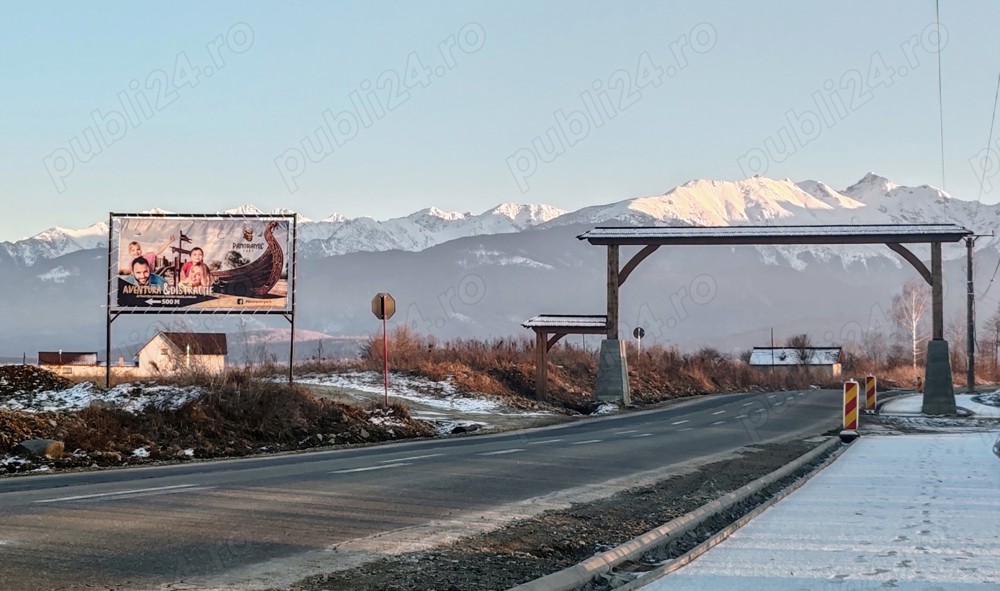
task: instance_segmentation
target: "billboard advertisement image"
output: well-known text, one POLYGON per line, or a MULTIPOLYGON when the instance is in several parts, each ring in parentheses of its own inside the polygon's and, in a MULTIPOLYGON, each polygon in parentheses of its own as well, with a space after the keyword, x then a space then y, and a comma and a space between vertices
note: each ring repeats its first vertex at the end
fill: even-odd
POLYGON ((294 218, 290 216, 213 217, 132 215, 112 215, 111 312, 176 312, 291 312, 293 237, 294 218))

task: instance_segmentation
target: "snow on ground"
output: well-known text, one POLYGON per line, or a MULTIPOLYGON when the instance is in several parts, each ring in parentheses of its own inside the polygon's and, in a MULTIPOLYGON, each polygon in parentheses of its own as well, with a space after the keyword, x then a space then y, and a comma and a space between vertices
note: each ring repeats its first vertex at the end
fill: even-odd
POLYGON ((34 413, 59 411, 64 412, 77 411, 96 403, 117 407, 132 413, 139 412, 150 407, 161 409, 174 410, 201 396, 203 391, 194 387, 185 387, 128 383, 119 385, 109 390, 104 390, 89 382, 84 382, 65 390, 47 391, 34 394, 19 394, 5 401, 0 401, 0 407, 34 413))
POLYGON ((1000 407, 1000 390, 980 395, 978 398, 979 403, 991 406, 1000 407))
MULTIPOLYGON (((541 416, 549 414, 540 412, 524 412, 512 409, 500 401, 486 398, 476 398, 460 396, 452 380, 435 381, 425 378, 400 374, 390 374, 389 389, 389 399, 398 398, 432 408, 472 415, 517 414, 527 416, 541 416)), ((335 374, 311 374, 294 379, 297 383, 331 387, 377 394, 384 393, 383 375, 376 372, 359 372, 355 371, 335 374)))
MULTIPOLYGON (((523 411, 509 407, 501 401, 484 397, 475 397, 474 392, 466 396, 461 395, 451 379, 436 381, 421 377, 390 372, 389 391, 390 401, 394 399, 404 400, 408 405, 411 417, 433 423, 437 434, 442 436, 457 433, 498 428, 496 422, 511 419, 551 416, 552 413, 523 411)), ((296 377, 295 381, 302 384, 336 388, 357 400, 366 401, 384 395, 383 374, 375 372, 349 371, 336 373, 310 374, 296 377)))
MULTIPOLYGON (((985 404, 981 403, 996 400, 1000 400, 1000 391, 987 394, 980 395, 956 394, 956 406, 970 410, 976 417, 985 418, 1000 418, 1000 402, 993 404, 985 404)), ((883 415, 921 415, 923 396, 918 394, 895 399, 885 404, 879 412, 883 415)))
POLYGON ((620 410, 619 406, 616 404, 608 402, 602 402, 593 413, 598 415, 611 414, 618 413, 620 410))
POLYGON ((1000 472, 1000 463, 990 450, 998 432, 988 433, 863 437, 832 464, 800 488, 684 568, 642 587, 646 591, 715 589, 719 591, 763 589, 770 591, 892 589, 903 591, 942 589, 961 591, 997 590, 1000 579, 1000 472))

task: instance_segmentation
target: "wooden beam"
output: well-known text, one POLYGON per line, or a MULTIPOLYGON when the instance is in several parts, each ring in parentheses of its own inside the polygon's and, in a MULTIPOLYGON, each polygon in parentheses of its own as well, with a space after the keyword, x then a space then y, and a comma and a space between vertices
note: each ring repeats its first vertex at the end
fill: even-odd
POLYGON ((607 260, 607 338, 610 340, 618 340, 619 308, 619 245, 608 245, 607 260))
POLYGON ((624 283, 635 268, 645 259, 658 249, 660 245, 647 245, 629 260, 620 272, 618 283, 619 287, 624 283))
POLYGON ((556 333, 550 338, 548 340, 546 344, 546 352, 551 350, 554 345, 569 333, 556 333))
POLYGON ((536 364, 536 399, 543 401, 547 399, 547 358, 546 351, 547 333, 537 330, 536 335, 535 360, 536 364))
MULTIPOLYGON (((898 254, 913 266, 921 276, 932 287, 934 283, 931 272, 921 260, 909 250, 901 244, 897 243, 886 243, 886 246, 898 254)), ((935 244, 940 250, 940 242, 932 243, 932 249, 935 244)))

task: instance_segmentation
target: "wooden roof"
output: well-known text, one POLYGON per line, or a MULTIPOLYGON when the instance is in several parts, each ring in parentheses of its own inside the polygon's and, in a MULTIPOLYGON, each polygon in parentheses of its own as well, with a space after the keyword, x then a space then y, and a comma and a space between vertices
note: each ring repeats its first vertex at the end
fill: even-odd
POLYGON ((94 352, 46 351, 38 351, 38 361, 39 365, 97 365, 98 359, 98 353, 94 352))
POLYGON ((956 242, 973 234, 969 229, 953 224, 880 224, 876 225, 806 225, 784 226, 779 225, 759 226, 675 227, 597 227, 578 236, 579 240, 586 240, 595 245, 764 245, 787 244, 867 244, 956 242))
POLYGON ((534 317, 522 323, 523 327, 532 329, 538 332, 577 334, 601 334, 607 332, 607 315, 565 315, 543 314, 534 317))

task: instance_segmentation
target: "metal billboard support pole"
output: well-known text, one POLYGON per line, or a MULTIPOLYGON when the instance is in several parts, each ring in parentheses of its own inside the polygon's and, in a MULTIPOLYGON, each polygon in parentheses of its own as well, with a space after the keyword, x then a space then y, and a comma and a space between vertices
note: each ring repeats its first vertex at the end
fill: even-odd
POLYGON ((291 268, 289 274, 291 282, 291 288, 285 296, 290 298, 291 308, 291 315, 287 317, 290 323, 289 365, 288 374, 288 381, 290 386, 293 382, 294 351, 295 337, 295 305, 297 286, 297 217, 293 217, 291 225, 291 245, 292 253, 291 268))
POLYGON ((106 358, 105 387, 110 389, 111 373, 111 331, 112 313, 111 309, 112 277, 112 246, 113 224, 113 213, 109 213, 108 236, 108 243, 107 247, 108 257, 106 305, 106 358))

